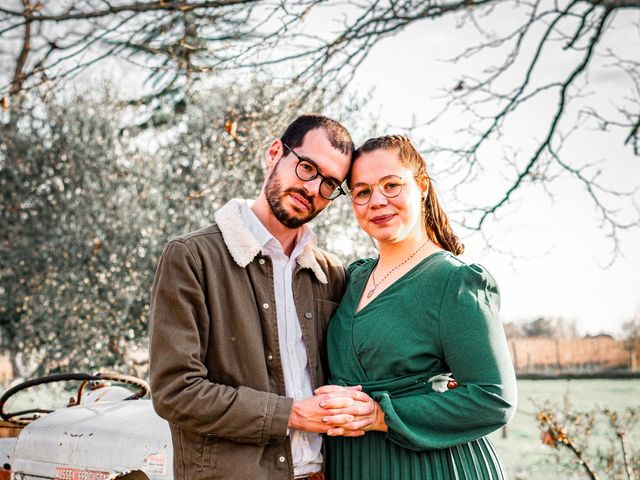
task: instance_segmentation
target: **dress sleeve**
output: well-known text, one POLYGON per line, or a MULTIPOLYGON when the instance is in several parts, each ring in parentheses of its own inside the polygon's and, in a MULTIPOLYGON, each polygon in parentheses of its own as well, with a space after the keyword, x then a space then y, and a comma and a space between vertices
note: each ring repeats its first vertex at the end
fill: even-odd
POLYGON ((208 372, 203 360, 211 320, 204 296, 199 262, 188 246, 181 242, 174 240, 167 245, 161 257, 153 285, 150 318, 150 378, 153 405, 159 415, 182 428, 203 434, 209 434, 243 443, 265 444, 285 441, 292 399, 242 386, 238 388, 211 382, 207 377, 208 372))
POLYGON ((416 450, 444 448, 474 440, 486 435, 506 424, 515 412, 517 393, 515 376, 503 328, 498 315, 499 305, 499 292, 493 277, 481 266, 461 264, 451 273, 443 295, 439 313, 440 354, 460 386, 442 393, 432 391, 418 395, 395 398, 387 392, 377 392, 372 394, 385 412, 385 421, 389 427, 388 438, 403 447, 416 450))

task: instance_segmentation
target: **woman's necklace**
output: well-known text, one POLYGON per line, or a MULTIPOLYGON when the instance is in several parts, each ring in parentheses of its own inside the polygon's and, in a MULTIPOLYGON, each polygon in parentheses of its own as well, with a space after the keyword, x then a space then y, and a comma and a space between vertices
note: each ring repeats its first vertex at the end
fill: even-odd
POLYGON ((425 247, 430 240, 428 238, 424 243, 419 246, 412 254, 400 263, 387 272, 385 276, 378 282, 376 282, 375 277, 375 270, 377 267, 372 271, 372 276, 373 288, 369 290, 367 294, 367 298, 371 298, 374 293, 380 284, 382 284, 384 281, 390 274, 413 258, 421 249, 425 247))

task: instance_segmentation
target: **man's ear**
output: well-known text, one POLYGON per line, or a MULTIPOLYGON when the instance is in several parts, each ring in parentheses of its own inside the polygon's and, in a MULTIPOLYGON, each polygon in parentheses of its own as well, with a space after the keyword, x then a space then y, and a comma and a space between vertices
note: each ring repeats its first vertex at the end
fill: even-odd
POLYGON ((284 151, 284 147, 282 141, 277 139, 272 142, 267 151, 265 155, 265 159, 269 172, 273 169, 279 160, 283 155, 284 151))

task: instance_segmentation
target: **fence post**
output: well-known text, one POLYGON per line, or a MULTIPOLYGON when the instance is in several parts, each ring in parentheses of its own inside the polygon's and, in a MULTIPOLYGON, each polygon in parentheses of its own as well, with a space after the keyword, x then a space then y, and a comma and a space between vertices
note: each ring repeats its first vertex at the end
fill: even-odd
POLYGON ((510 344, 511 346, 512 354, 513 358, 512 359, 514 366, 514 370, 517 372, 519 368, 518 361, 517 351, 516 340, 511 340, 510 344))

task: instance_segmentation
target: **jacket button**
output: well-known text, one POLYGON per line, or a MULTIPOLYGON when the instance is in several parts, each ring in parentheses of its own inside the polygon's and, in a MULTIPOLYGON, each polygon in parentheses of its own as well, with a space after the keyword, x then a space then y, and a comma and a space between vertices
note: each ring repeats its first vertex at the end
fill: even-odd
POLYGON ((265 264, 265 260, 261 258, 260 260, 259 258, 259 264, 265 264))
POLYGON ((278 460, 279 460, 280 463, 284 463, 286 460, 287 459, 283 456, 280 456, 278 460))
POLYGON ((272 361, 273 359, 273 355, 269 354, 268 356, 267 354, 267 360, 272 361))
POLYGON ((269 304, 267 303, 265 303, 262 305, 264 309, 268 309, 269 308, 269 304))
POLYGON ((312 319, 313 317, 313 316, 312 312, 305 312, 304 315, 305 318, 308 319, 312 319))

